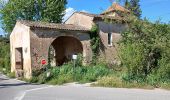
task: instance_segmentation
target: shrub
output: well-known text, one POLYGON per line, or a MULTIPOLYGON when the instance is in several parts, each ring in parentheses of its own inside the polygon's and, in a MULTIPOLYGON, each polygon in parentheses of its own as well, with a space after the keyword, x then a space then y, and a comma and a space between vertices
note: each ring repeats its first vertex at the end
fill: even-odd
POLYGON ((138 81, 143 80, 145 81, 147 77, 152 80, 149 75, 153 73, 157 73, 157 79, 162 79, 166 80, 170 78, 170 70, 169 72, 170 66, 169 68, 170 63, 168 62, 170 59, 170 34, 170 26, 167 24, 163 24, 159 22, 155 23, 150 23, 149 21, 145 20, 139 20, 135 19, 137 20, 132 20, 129 25, 129 27, 126 31, 122 33, 122 39, 119 45, 120 50, 119 51, 120 57, 124 67, 125 66, 126 66, 128 70, 127 75, 128 73, 128 77, 125 78, 128 79, 133 79, 138 81))
POLYGON ((108 69, 107 67, 102 65, 90 66, 87 67, 83 66, 78 66, 75 68, 74 68, 72 63, 69 63, 65 64, 59 67, 51 67, 46 71, 34 71, 34 74, 32 75, 36 75, 38 76, 35 80, 35 82, 33 79, 33 82, 44 83, 56 84, 60 84, 76 81, 85 83, 83 82, 92 82, 96 81, 98 77, 106 76, 107 75, 111 74, 112 70, 108 69), (50 74, 47 78, 47 75, 46 75, 49 71, 50 73, 50 74), (38 82, 37 80, 38 78, 38 82))
POLYGON ((99 77, 97 83, 96 85, 95 83, 95 86, 99 86, 110 87, 122 87, 122 80, 120 78, 113 76, 106 76, 102 77, 99 77))
POLYGON ((38 77, 34 77, 34 75, 32 78, 28 80, 27 78, 26 81, 32 83, 37 83, 39 81, 38 77))
POLYGON ((10 49, 9 40, 8 39, 3 37, 4 38, 0 37, 0 70, 4 73, 6 74, 10 72, 10 49))
POLYGON ((7 77, 14 78, 15 78, 15 72, 13 72, 6 74, 9 76, 7 77))
POLYGON ((106 76, 107 75, 111 72, 110 69, 107 68, 102 66, 96 66, 92 67, 88 67, 87 71, 84 75, 83 77, 85 81, 86 80, 90 82, 92 82, 96 81, 98 77, 106 76))

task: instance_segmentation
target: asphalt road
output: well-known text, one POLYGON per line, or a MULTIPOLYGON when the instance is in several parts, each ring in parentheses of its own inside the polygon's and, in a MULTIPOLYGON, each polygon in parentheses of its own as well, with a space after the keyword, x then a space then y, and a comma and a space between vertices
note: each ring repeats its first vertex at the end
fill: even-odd
POLYGON ((10 79, 5 76, 1 74, 0 75, 0 100, 170 100, 170 91, 162 90, 158 89, 152 90, 132 89, 112 88, 91 87, 85 85, 75 84, 69 84, 62 86, 39 85, 32 84, 28 84, 24 82, 14 79, 10 79))

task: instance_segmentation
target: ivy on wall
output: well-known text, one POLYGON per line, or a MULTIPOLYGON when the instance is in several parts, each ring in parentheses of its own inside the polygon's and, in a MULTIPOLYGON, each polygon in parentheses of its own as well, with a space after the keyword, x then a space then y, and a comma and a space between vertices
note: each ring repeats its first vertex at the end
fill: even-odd
POLYGON ((96 60, 99 52, 100 38, 98 32, 98 26, 95 24, 94 24, 91 29, 90 33, 91 43, 92 51, 93 53, 92 64, 96 64, 96 60))

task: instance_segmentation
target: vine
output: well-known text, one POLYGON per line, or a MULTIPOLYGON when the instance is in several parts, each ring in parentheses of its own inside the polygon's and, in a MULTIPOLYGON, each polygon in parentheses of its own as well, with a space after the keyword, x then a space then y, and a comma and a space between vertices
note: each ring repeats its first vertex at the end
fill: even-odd
POLYGON ((95 24, 94 24, 91 29, 90 33, 91 43, 92 51, 93 53, 92 64, 96 64, 96 60, 99 52, 100 38, 98 32, 98 26, 95 24))

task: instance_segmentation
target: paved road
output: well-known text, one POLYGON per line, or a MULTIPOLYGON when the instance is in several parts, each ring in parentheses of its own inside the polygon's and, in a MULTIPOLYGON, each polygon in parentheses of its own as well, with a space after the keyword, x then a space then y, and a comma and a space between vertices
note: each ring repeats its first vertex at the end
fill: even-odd
POLYGON ((45 85, 38 85, 25 83, 25 82, 14 79, 9 79, 9 78, 5 76, 0 73, 0 100, 19 100, 21 93, 22 95, 24 91, 32 89, 39 88, 48 87, 45 85))
POLYGON ((162 90, 158 89, 154 90, 149 90, 131 89, 111 88, 91 87, 85 86, 87 85, 72 84, 68 84, 64 86, 56 86, 42 85, 38 85, 28 84, 24 82, 13 79, 9 79, 1 74, 0 75, 0 100, 170 100, 170 91, 162 90))

